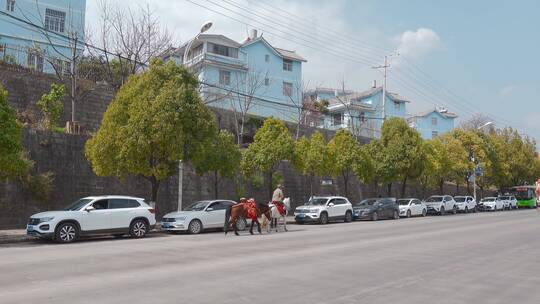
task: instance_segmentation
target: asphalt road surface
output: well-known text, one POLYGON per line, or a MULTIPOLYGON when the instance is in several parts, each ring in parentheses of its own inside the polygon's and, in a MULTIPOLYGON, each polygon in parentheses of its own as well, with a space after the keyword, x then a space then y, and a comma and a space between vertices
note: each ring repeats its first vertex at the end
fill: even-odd
POLYGON ((288 303, 540 303, 540 214, 533 210, 475 214, 366 222, 342 223, 323 226, 309 225, 289 225, 290 231, 263 235, 224 236, 223 233, 207 233, 200 235, 155 235, 142 240, 122 239, 94 239, 67 245, 37 243, 0 248, 0 303, 288 303))

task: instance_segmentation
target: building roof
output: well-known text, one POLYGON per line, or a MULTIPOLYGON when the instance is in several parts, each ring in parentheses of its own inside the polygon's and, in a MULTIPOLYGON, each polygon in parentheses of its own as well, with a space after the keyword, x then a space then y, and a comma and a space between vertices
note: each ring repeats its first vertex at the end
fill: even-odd
MULTIPOLYGON (((220 40, 220 42, 227 46, 232 47, 238 48, 242 46, 243 45, 223 35, 219 34, 201 34, 196 41, 193 42, 192 48, 196 47, 198 45, 204 41, 213 40, 220 40)), ((188 40, 179 47, 175 49, 174 53, 182 56, 184 52, 184 50, 187 45, 192 40, 188 40)))
MULTIPOLYGON (((377 87, 361 92, 352 92, 348 94, 343 95, 343 98, 346 98, 351 101, 358 100, 373 96, 374 95, 382 91, 382 87, 377 87)), ((402 97, 398 94, 387 91, 387 96, 391 98, 393 101, 397 102, 406 103, 410 102, 410 101, 402 97)), ((330 105, 334 104, 338 104, 342 103, 342 101, 336 98, 332 98, 329 102, 330 105)))
POLYGON ((430 110, 418 113, 411 115, 410 119, 411 118, 420 117, 425 117, 434 112, 435 112, 447 118, 457 118, 458 116, 457 114, 450 112, 445 112, 435 108, 430 110))
POLYGON ((307 62, 307 60, 302 57, 295 52, 296 51, 287 50, 279 48, 274 47, 261 35, 254 39, 248 37, 242 44, 243 47, 250 45, 256 42, 261 41, 264 43, 271 49, 279 56, 284 58, 287 59, 298 61, 307 62))

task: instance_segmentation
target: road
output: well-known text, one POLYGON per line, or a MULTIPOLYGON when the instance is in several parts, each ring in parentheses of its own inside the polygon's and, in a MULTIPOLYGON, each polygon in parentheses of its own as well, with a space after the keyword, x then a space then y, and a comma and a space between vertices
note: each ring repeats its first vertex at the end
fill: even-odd
POLYGON ((221 233, 207 233, 200 235, 157 235, 144 239, 94 239, 67 245, 41 243, 0 248, 0 303, 267 303, 540 303, 540 214, 533 210, 449 216, 418 218, 372 222, 337 223, 324 226, 308 225, 290 225, 290 232, 251 236, 244 233, 240 238, 230 234, 226 237, 221 233))

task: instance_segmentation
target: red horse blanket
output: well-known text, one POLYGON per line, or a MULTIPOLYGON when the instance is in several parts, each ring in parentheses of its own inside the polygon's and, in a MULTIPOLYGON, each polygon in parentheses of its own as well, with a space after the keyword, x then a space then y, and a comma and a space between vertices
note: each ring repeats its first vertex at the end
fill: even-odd
POLYGON ((246 209, 247 213, 247 217, 253 221, 256 221, 258 217, 257 212, 256 203, 252 201, 253 202, 247 201, 249 202, 245 202, 241 203, 244 204, 244 208, 246 209))
POLYGON ((278 211, 281 215, 285 215, 286 211, 285 209, 285 205, 282 203, 276 201, 272 201, 272 204, 276 207, 278 211))

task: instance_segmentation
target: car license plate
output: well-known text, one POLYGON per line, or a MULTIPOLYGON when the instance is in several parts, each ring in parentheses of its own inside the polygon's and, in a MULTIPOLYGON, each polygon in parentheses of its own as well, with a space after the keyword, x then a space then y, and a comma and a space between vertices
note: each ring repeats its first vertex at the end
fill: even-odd
POLYGON ((173 227, 169 224, 162 224, 162 227, 165 228, 170 228, 173 227))
POLYGON ((305 214, 298 214, 299 219, 300 218, 304 218, 305 216, 305 214))

